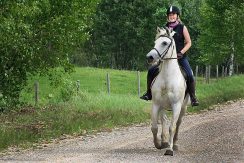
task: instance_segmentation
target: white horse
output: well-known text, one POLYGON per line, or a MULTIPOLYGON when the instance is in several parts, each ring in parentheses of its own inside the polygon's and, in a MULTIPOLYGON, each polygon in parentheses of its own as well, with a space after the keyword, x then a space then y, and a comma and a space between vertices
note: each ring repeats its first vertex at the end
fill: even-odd
POLYGON ((166 148, 165 155, 169 155, 173 156, 173 150, 175 150, 179 147, 176 144, 178 137, 179 127, 181 123, 182 118, 185 113, 190 99, 188 93, 185 97, 186 86, 186 82, 178 64, 177 57, 176 48, 173 36, 175 32, 168 29, 158 28, 157 31, 156 39, 154 48, 147 54, 147 59, 152 62, 159 60, 160 64, 159 69, 159 73, 152 85, 152 110, 151 115, 152 125, 151 129, 153 134, 155 148, 159 149, 166 148), (162 126, 161 141, 157 138, 158 128, 158 117, 160 117, 162 126), (171 122, 168 128, 167 119, 166 111, 171 109, 172 115, 171 122))

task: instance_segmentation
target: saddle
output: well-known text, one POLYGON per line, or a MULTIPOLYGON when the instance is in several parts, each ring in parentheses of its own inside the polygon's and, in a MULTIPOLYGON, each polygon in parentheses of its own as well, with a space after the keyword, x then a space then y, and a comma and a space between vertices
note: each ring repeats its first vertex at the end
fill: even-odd
POLYGON ((187 81, 187 74, 185 69, 181 66, 179 66, 182 74, 185 80, 187 81))
MULTIPOLYGON (((180 69, 183 76, 185 80, 186 82, 187 80, 187 74, 185 70, 181 65, 180 68, 180 69)), ((157 76, 154 76, 152 81, 151 84, 151 88, 154 83, 159 73, 159 69, 156 73, 155 71, 155 75, 157 76)), ((158 65, 157 68, 158 70, 158 65)))

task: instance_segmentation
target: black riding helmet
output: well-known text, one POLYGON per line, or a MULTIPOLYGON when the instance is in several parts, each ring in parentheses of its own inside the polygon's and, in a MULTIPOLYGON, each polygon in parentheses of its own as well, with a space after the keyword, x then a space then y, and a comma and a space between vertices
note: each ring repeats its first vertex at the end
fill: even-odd
POLYGON ((171 13, 175 14, 180 15, 180 11, 178 7, 174 6, 170 6, 167 10, 167 15, 171 14, 171 13))

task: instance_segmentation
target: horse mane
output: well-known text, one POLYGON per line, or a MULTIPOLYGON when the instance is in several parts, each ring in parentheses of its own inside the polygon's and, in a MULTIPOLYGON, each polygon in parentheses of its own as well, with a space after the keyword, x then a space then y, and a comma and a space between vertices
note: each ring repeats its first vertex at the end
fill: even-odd
POLYGON ((157 34, 156 32, 155 40, 157 40, 160 36, 164 36, 171 37, 170 33, 173 31, 171 30, 167 27, 161 27, 163 28, 157 27, 157 34))

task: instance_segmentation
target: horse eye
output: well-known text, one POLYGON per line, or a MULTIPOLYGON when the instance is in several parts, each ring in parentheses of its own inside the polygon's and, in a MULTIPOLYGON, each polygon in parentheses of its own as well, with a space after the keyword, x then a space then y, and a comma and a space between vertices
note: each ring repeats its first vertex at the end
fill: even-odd
POLYGON ((163 43, 162 41, 162 45, 167 45, 167 42, 165 40, 163 43))

